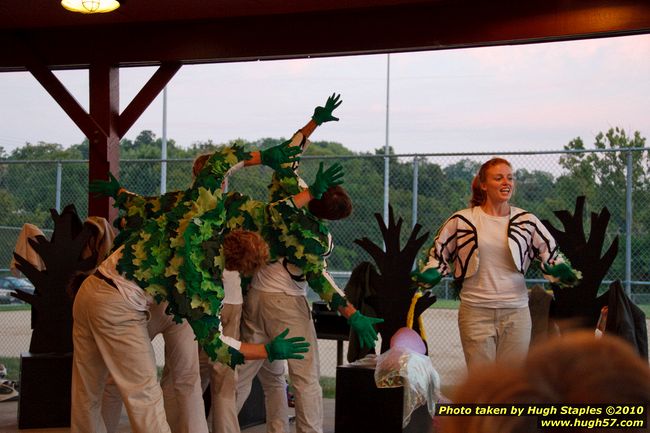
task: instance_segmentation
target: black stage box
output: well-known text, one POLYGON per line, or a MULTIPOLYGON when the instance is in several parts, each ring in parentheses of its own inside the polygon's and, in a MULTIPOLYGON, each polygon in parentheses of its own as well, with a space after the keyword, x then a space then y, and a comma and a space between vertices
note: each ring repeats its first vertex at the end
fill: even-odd
POLYGON ((18 429, 70 427, 72 363, 72 353, 60 354, 34 354, 24 351, 21 355, 20 372, 20 384, 18 410, 18 429))
POLYGON ((375 369, 345 365, 337 367, 336 380, 335 423, 335 433, 358 433, 362 432, 385 433, 433 433, 432 419, 425 405, 420 407, 413 412, 410 422, 406 427, 402 429, 403 411, 403 388, 377 388, 375 383, 374 376, 375 369))

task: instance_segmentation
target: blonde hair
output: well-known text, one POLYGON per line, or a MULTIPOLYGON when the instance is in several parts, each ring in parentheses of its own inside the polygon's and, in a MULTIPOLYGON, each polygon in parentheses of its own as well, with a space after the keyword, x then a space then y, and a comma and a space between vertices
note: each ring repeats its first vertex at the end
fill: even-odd
POLYGON ((487 178, 487 170, 490 168, 500 164, 504 164, 512 168, 512 166, 508 160, 501 158, 495 157, 483 163, 472 181, 471 188, 472 195, 469 203, 470 207, 480 206, 486 202, 486 194, 481 188, 481 184, 486 182, 487 178))

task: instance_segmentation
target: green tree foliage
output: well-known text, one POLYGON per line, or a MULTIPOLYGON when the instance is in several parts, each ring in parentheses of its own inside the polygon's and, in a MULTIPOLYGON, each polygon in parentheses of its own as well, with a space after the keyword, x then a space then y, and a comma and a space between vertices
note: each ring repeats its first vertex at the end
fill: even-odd
MULTIPOLYGON (((628 159, 626 149, 644 149, 646 139, 636 132, 630 135, 622 128, 613 128, 596 136, 592 149, 618 151, 597 153, 589 152, 581 137, 571 140, 564 148, 570 152, 559 157, 560 171, 553 173, 536 169, 515 168, 517 183, 514 203, 542 217, 552 219, 552 210, 566 209, 573 210, 576 195, 587 195, 588 211, 598 211, 606 205, 612 214, 608 240, 625 233, 625 192, 628 159)), ((52 161, 62 161, 62 204, 75 203, 83 217, 87 207, 88 157, 88 140, 66 149, 55 143, 28 144, 7 154, 0 147, 0 158, 8 162, 0 165, 0 225, 18 227, 27 221, 44 228, 50 228, 49 208, 54 207, 56 166, 52 161)), ((380 148, 371 153, 356 154, 340 143, 317 141, 312 143, 302 160, 300 174, 308 183, 313 180, 320 160, 330 164, 340 161, 345 171, 345 187, 353 200, 354 210, 349 219, 329 223, 337 245, 330 262, 330 270, 351 270, 358 262, 369 259, 353 242, 356 238, 367 237, 381 245, 381 240, 374 214, 383 214, 384 149, 380 148)), ((434 157, 420 157, 417 164, 418 174, 417 220, 431 234, 430 243, 438 228, 453 212, 467 206, 470 195, 470 184, 480 165, 475 159, 465 158, 444 166, 434 157)), ((162 139, 146 129, 133 140, 122 140, 120 146, 120 172, 116 174, 124 187, 146 196, 160 194, 161 152, 162 139)), ((632 152, 634 218, 632 247, 634 279, 650 280, 650 207, 644 205, 649 199, 650 159, 646 151, 632 152)), ((197 142, 186 148, 179 147, 173 139, 167 140, 167 190, 182 189, 190 185, 192 160, 199 154, 214 151, 217 146, 237 142, 251 149, 263 149, 282 143, 286 138, 264 138, 251 142, 239 139, 227 143, 197 142)), ((404 218, 404 240, 413 222, 413 158, 396 158, 394 149, 390 148, 390 199, 397 215, 404 218)), ((271 171, 264 167, 252 167, 238 172, 230 181, 230 187, 258 199, 267 199, 271 171)), ((623 276, 623 254, 619 253, 611 274, 617 277, 623 276)))
MULTIPOLYGON (((633 202, 636 206, 633 219, 632 234, 633 268, 636 280, 647 274, 650 267, 650 250, 645 248, 648 244, 648 231, 650 220, 650 214, 645 205, 650 198, 648 189, 649 165, 648 151, 622 152, 627 149, 641 149, 645 147, 646 140, 637 130, 630 136, 621 128, 609 128, 606 133, 600 132, 595 138, 594 149, 603 150, 615 150, 615 152, 587 153, 571 153, 560 158, 560 163, 565 173, 556 180, 557 195, 568 198, 576 195, 576 190, 587 196, 587 203, 593 211, 598 211, 603 207, 607 207, 611 214, 608 236, 609 242, 616 235, 623 237, 626 230, 626 217, 625 196, 629 157, 632 164, 632 178, 633 202)), ((621 250, 609 273, 624 275, 624 247, 625 239, 621 238, 621 250)), ((582 140, 579 136, 563 148, 567 150, 581 151, 586 149, 582 140)))
POLYGON ((56 164, 51 164, 52 160, 71 159, 81 156, 74 152, 68 157, 68 152, 60 144, 40 142, 36 144, 28 143, 24 146, 11 152, 8 159, 12 161, 24 161, 25 163, 10 163, 2 166, 2 171, 0 175, 0 188, 6 198, 12 197, 12 200, 2 202, 5 208, 0 219, 0 225, 17 226, 22 226, 23 222, 32 222, 40 227, 50 228, 49 209, 55 207, 55 190, 57 171, 56 164))

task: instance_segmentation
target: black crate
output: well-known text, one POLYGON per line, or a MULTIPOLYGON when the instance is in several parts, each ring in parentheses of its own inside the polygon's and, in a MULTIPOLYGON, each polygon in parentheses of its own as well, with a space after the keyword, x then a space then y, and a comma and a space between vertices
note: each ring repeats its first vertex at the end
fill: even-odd
POLYGON ((70 427, 71 398, 72 360, 72 353, 62 354, 34 354, 25 352, 21 354, 20 373, 20 384, 18 410, 18 429, 70 427))
POLYGON ((433 433, 433 424, 432 419, 425 405, 416 409, 411 416, 411 420, 407 426, 402 429, 403 413, 403 388, 376 388, 374 376, 375 368, 365 368, 346 365, 337 367, 336 380, 335 423, 335 433, 357 433, 362 432, 385 433, 433 433))

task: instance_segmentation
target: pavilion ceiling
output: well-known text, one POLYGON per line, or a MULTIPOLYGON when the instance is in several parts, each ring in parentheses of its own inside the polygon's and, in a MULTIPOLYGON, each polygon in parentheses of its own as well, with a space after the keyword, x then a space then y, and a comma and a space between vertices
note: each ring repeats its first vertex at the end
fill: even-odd
POLYGON ((24 70, 33 58, 52 69, 85 68, 96 62, 115 66, 154 65, 177 60, 183 64, 377 53, 564 40, 643 33, 650 33, 650 2, 646 0, 403 0, 182 0, 127 0, 117 11, 108 14, 86 15, 71 13, 61 7, 58 0, 22 0, 0 2, 0 71, 24 70))

